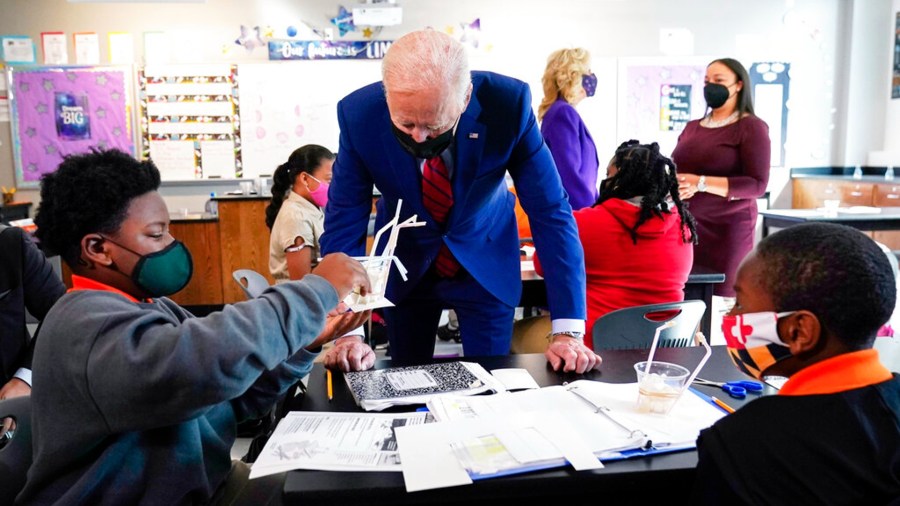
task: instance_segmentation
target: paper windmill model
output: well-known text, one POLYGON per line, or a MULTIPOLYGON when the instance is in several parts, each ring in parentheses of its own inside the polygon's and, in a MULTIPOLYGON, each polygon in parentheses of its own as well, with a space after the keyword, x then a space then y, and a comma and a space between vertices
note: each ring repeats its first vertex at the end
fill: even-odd
POLYGON ((417 220, 417 214, 403 221, 399 221, 400 211, 402 204, 402 198, 398 203, 394 218, 386 224, 375 235, 369 257, 356 257, 366 269, 370 281, 371 291, 365 295, 352 291, 343 301, 352 311, 357 312, 366 310, 393 306, 394 304, 384 296, 391 265, 395 264, 405 282, 407 278, 407 271, 399 259, 394 255, 398 234, 402 228, 423 226, 427 223, 417 220), (372 254, 377 250, 381 238, 386 231, 388 235, 386 245, 381 254, 377 256, 372 254))

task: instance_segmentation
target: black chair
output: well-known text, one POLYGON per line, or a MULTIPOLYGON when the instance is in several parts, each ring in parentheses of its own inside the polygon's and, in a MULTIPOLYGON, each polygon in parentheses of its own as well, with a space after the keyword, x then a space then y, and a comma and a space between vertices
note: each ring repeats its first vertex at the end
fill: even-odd
POLYGON ((31 400, 30 396, 21 396, 0 401, 0 423, 3 427, 7 427, 8 418, 12 418, 15 423, 15 427, 0 436, 0 481, 0 504, 13 504, 16 496, 24 487, 28 470, 32 463, 31 400))
POLYGON ((694 337, 706 308, 706 303, 701 300, 645 305, 619 309, 606 314, 596 320, 592 328, 594 350, 615 349, 646 349, 650 348, 656 329, 665 322, 674 321, 675 325, 662 331, 659 338, 658 347, 685 347, 693 345, 694 337))

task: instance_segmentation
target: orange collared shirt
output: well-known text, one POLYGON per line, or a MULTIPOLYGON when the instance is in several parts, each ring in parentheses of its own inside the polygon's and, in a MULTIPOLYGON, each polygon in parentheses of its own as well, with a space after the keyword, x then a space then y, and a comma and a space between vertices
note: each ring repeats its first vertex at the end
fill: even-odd
POLYGON ((80 290, 98 290, 111 292, 119 294, 133 302, 141 302, 140 300, 134 297, 129 294, 118 289, 89 278, 72 274, 72 281, 73 287, 67 291, 70 292, 80 290))
POLYGON ((810 395, 835 393, 860 388, 883 382, 892 378, 892 373, 880 362, 877 351, 873 349, 868 349, 839 355, 822 361, 805 368, 792 375, 779 391, 779 395, 810 395))

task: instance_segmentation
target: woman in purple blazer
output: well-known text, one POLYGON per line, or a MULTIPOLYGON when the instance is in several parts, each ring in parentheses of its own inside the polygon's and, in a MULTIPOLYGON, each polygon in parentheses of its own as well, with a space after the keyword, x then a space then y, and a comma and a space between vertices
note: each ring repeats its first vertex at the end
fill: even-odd
POLYGON ((541 132, 550 150, 571 206, 575 210, 592 206, 598 198, 597 182, 599 165, 595 144, 586 126, 575 109, 578 103, 586 97, 594 96, 598 79, 590 70, 590 56, 588 51, 582 48, 556 50, 550 55, 542 80, 544 96, 538 110, 538 118, 541 122, 541 132))

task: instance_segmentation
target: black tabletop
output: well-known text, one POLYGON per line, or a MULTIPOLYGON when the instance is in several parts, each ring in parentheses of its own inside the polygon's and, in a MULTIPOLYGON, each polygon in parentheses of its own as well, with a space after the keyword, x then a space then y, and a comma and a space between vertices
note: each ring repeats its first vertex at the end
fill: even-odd
MULTIPOLYGON (((684 504, 692 486, 697 458, 695 450, 608 463, 603 469, 577 472, 570 467, 479 481, 467 486, 406 493, 402 473, 370 472, 295 471, 288 473, 285 484, 285 502, 291 504, 348 504, 359 501, 367 505, 386 504, 484 504, 507 500, 528 504, 538 501, 595 497, 633 497, 640 502, 657 498, 668 499, 667 504, 684 504)), ((540 386, 556 385, 579 379, 589 379, 614 383, 636 382, 633 364, 647 358, 647 350, 606 350, 602 354, 604 360, 600 370, 581 375, 553 371, 542 354, 533 354, 461 359, 480 363, 487 369, 514 367, 526 368, 540 386)), ((310 375, 307 395, 291 409, 310 411, 359 411, 340 373, 334 374, 334 397, 332 401, 327 400, 325 374, 322 366, 317 364, 310 375)), ((720 381, 748 379, 733 366, 724 347, 715 346, 711 357, 699 375, 706 379, 720 381)), ((658 349, 655 360, 674 362, 691 369, 701 360, 704 350, 698 347, 658 349)), ((696 386, 697 390, 716 396, 737 409, 759 396, 753 394, 743 401, 731 398, 716 387, 696 386)), ((375 367, 380 369, 390 367, 390 361, 378 361, 375 367)), ((410 411, 413 407, 392 407, 390 411, 410 411)), ((764 395, 775 393, 767 385, 764 395)))

